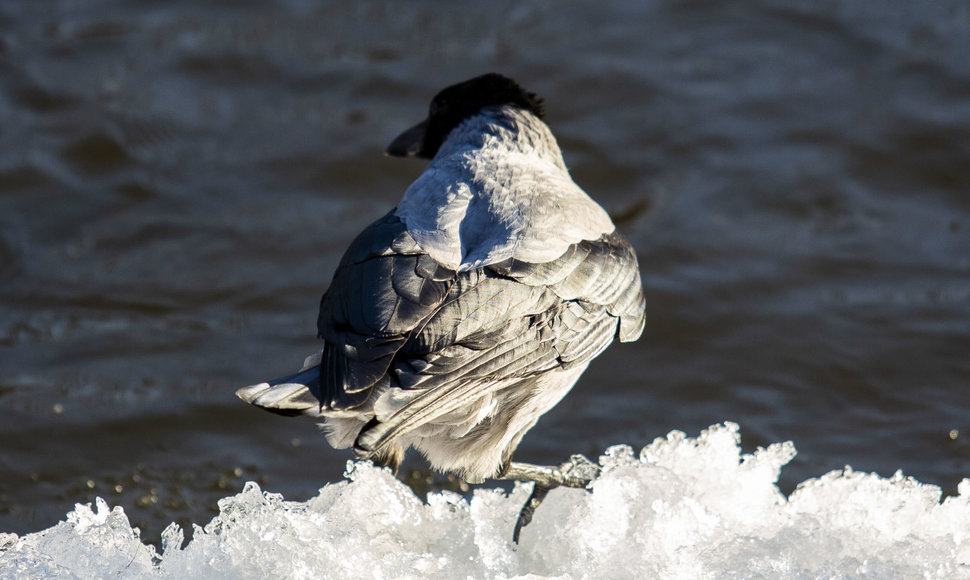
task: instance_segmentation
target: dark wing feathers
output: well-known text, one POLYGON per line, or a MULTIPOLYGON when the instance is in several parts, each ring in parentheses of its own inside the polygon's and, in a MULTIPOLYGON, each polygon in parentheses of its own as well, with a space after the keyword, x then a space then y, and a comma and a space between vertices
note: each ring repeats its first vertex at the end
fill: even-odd
POLYGON ((542 288, 530 287, 511 279, 501 277, 487 270, 477 270, 463 273, 457 277, 448 297, 432 315, 418 333, 409 340, 407 353, 422 354, 436 351, 455 343, 472 345, 486 340, 490 344, 502 336, 491 336, 496 333, 508 332, 510 324, 522 323, 523 318, 547 310, 552 302, 542 288))
POLYGON ((424 357, 426 364, 419 374, 426 378, 427 386, 488 377, 507 377, 526 376, 557 367, 558 354, 553 347, 551 340, 542 340, 542 328, 538 326, 514 325, 514 327, 523 326, 518 332, 499 334, 491 347, 484 350, 471 348, 460 345, 454 345, 441 351, 429 354, 424 357))
POLYGON ((560 360, 565 368, 578 364, 585 363, 594 358, 613 341, 616 334, 617 324, 616 318, 609 314, 604 307, 592 305, 588 303, 572 303, 570 308, 566 309, 561 321, 561 329, 555 343, 560 360))
POLYGON ((643 299, 635 257, 629 245, 617 233, 571 246, 560 258, 540 265, 511 260, 480 269, 459 273, 444 267, 423 253, 393 212, 366 228, 348 249, 321 304, 318 326, 319 336, 325 340, 318 397, 325 408, 336 410, 353 408, 365 403, 377 384, 432 391, 397 411, 389 424, 361 439, 376 445, 459 404, 453 399, 471 396, 461 385, 494 383, 496 378, 528 377, 547 370, 587 362, 616 338, 633 341, 643 327, 643 299))
POLYGON ((419 276, 425 279, 437 282, 450 281, 454 276, 455 272, 443 266, 426 254, 418 254, 415 271, 419 276))
POLYGON ((502 264, 499 269, 511 277, 524 283, 547 286, 566 305, 557 314, 557 319, 551 327, 556 329, 555 346, 564 367, 587 362, 596 356, 616 338, 626 342, 638 339, 644 324, 644 301, 636 257, 631 246, 616 232, 595 241, 585 241, 571 246, 564 255, 549 263, 537 265, 511 260, 502 264))

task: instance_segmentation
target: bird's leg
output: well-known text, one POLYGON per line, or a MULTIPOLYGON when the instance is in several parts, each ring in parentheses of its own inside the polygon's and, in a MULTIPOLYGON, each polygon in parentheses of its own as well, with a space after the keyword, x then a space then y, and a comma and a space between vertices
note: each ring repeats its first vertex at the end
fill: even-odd
POLYGON ((521 530, 530 522, 536 509, 541 503, 551 489, 561 486, 580 488, 585 488, 600 474, 600 468, 584 456, 580 455, 572 455, 569 460, 558 467, 548 466, 542 466, 526 463, 510 462, 498 477, 500 479, 535 482, 532 493, 520 512, 513 534, 513 540, 517 545, 521 530))
POLYGON ((513 543, 518 544, 521 531, 522 528, 530 523, 534 514, 535 510, 541 503, 551 488, 536 482, 530 495, 527 501, 521 510, 513 532, 513 543))

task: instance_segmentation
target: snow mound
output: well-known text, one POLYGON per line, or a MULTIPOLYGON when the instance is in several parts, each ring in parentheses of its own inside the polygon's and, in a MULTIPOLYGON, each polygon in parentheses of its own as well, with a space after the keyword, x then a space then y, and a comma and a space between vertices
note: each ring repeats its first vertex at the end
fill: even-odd
POLYGON ((520 484, 510 493, 495 489, 477 489, 470 501, 450 492, 430 493, 425 503, 388 472, 365 463, 348 463, 347 481, 327 485, 308 502, 290 502, 249 482, 241 493, 219 501, 220 513, 203 528, 195 526, 193 540, 183 546, 183 530, 173 523, 163 534, 162 554, 143 543, 120 507, 77 505, 64 522, 43 531, 26 535, 0 534, 0 577, 5 578, 353 578, 812 578, 970 578, 970 479, 960 483, 958 496, 941 501, 941 489, 898 474, 888 479, 847 469, 804 482, 788 499, 775 486, 781 469, 796 454, 792 443, 774 444, 753 454, 741 454, 737 424, 712 426, 693 439, 676 430, 636 453, 630 446, 612 446, 599 460, 604 470, 588 490, 553 489, 516 546, 510 541, 514 522, 531 488, 520 484))

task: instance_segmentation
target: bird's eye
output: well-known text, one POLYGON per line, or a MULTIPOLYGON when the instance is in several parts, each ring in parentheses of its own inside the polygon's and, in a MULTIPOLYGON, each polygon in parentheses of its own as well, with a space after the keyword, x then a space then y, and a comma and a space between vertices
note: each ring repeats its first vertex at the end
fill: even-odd
POLYGON ((434 116, 439 110, 439 106, 437 102, 436 101, 432 101, 430 105, 429 112, 429 116, 434 116))

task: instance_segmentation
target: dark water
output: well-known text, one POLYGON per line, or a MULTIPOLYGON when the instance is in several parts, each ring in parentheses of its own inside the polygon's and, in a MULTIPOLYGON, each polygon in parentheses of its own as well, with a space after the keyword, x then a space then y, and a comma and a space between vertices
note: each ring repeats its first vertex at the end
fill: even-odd
POLYGON ((607 208, 638 249, 648 298, 648 327, 639 343, 613 347, 591 367, 572 394, 526 437, 519 458, 550 463, 620 442, 640 446, 674 428, 691 433, 724 419, 740 422, 746 448, 791 438, 800 454, 784 473, 783 488, 844 465, 888 475, 898 469, 950 492, 970 471, 970 9, 965 1, 687 1, 462 3, 457 11, 442 3, 232 2, 0 1, 0 531, 26 532, 52 525, 77 503, 102 496, 127 511, 152 539, 170 520, 207 522, 217 500, 254 479, 294 500, 341 476, 348 453, 329 450, 311 422, 279 418, 250 409, 232 396, 236 387, 291 371, 314 349, 316 304, 344 248, 359 229, 392 207, 423 164, 380 155, 390 138, 423 116, 429 97, 443 86, 489 70, 504 71, 547 98, 550 121, 577 182, 607 208))

